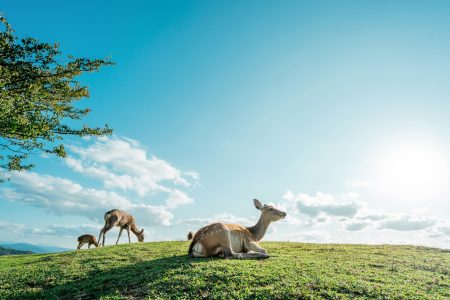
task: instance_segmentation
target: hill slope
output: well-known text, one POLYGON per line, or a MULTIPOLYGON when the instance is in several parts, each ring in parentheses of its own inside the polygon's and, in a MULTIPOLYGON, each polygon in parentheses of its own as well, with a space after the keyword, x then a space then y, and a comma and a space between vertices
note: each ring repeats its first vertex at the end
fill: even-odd
POLYGON ((18 255, 29 254, 33 254, 33 252, 29 251, 25 251, 13 249, 5 248, 0 246, 0 256, 5 255, 18 255))
POLYGON ((283 298, 351 298, 358 297, 404 299, 418 298, 439 299, 450 298, 450 253, 435 249, 407 246, 327 245, 292 243, 262 243, 273 257, 264 260, 189 259, 186 255, 188 242, 160 242, 127 244, 94 249, 54 254, 0 257, 0 298, 90 299, 95 298, 187 298, 283 298))

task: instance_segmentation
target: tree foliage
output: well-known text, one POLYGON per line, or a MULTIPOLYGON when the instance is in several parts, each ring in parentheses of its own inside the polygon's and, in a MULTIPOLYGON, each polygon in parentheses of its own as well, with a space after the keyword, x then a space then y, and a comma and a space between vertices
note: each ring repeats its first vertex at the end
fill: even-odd
POLYGON ((99 136, 111 134, 111 129, 106 126, 93 128, 83 124, 80 128, 75 128, 68 123, 73 124, 72 120, 80 120, 91 111, 87 108, 79 108, 75 106, 76 101, 89 96, 88 88, 77 81, 76 77, 85 73, 97 71, 101 66, 113 64, 110 60, 67 57, 63 58, 58 44, 43 43, 33 38, 18 38, 5 18, 1 16, 2 28, 0 35, 0 171, 25 170, 32 168, 33 164, 26 160, 31 153, 47 153, 62 157, 66 156, 63 140, 66 135, 79 136, 99 136))

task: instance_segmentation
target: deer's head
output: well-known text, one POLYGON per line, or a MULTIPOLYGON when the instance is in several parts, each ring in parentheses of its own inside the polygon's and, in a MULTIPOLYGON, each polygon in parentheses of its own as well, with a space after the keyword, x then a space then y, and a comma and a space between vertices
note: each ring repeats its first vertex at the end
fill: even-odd
POLYGON ((274 222, 284 218, 286 217, 286 213, 277 209, 270 205, 263 205, 259 200, 255 199, 254 200, 253 199, 254 203, 256 209, 260 210, 262 215, 262 218, 270 222, 274 222))
POLYGON ((144 229, 142 229, 137 236, 139 242, 143 242, 144 240, 144 229))

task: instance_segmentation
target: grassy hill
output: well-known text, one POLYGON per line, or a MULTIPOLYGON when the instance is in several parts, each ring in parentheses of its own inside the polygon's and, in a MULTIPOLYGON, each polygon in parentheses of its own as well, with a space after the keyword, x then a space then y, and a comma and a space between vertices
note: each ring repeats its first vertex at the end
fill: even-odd
POLYGON ((87 250, 41 255, 7 256, 0 257, 0 299, 29 298, 62 299, 181 298, 189 299, 196 298, 268 298, 314 298, 339 299, 344 298, 423 299, 450 299, 450 253, 437 249, 407 246, 327 245, 295 243, 262 243, 273 257, 264 260, 189 259, 186 255, 188 242, 160 242, 127 244, 87 250))

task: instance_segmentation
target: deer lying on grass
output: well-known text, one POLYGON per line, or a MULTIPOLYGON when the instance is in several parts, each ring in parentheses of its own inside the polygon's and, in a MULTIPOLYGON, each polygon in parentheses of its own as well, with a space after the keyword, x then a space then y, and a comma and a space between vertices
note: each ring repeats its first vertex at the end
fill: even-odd
POLYGON ((272 206, 264 205, 256 199, 253 199, 256 209, 261 210, 261 215, 257 224, 251 227, 246 227, 236 224, 213 223, 202 228, 195 233, 189 232, 188 236, 188 240, 192 240, 188 253, 189 257, 199 257, 220 256, 226 258, 235 258, 239 259, 252 258, 268 258, 269 256, 264 248, 260 247, 258 243, 264 236, 270 223, 285 218, 286 213, 276 209, 272 206))
POLYGON ((90 247, 92 244, 96 246, 97 247, 99 247, 99 244, 97 243, 96 238, 92 235, 88 234, 86 234, 78 237, 78 240, 79 244, 77 248, 78 251, 85 243, 88 243, 88 249, 90 249, 90 247))
POLYGON ((115 226, 120 227, 119 235, 115 245, 117 245, 122 233, 123 229, 127 229, 129 243, 131 243, 130 236, 130 230, 134 233, 138 239, 139 243, 144 241, 144 229, 140 230, 138 229, 133 216, 123 211, 117 209, 113 209, 113 210, 106 212, 104 216, 105 224, 103 228, 101 229, 98 241, 100 242, 103 233, 103 240, 101 245, 105 246, 105 237, 106 233, 115 226))

